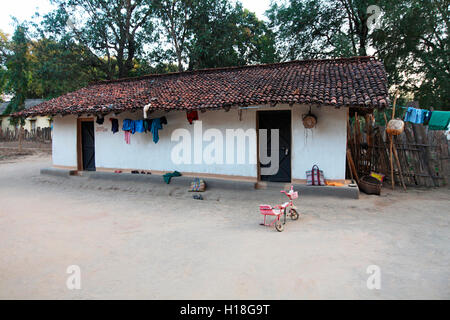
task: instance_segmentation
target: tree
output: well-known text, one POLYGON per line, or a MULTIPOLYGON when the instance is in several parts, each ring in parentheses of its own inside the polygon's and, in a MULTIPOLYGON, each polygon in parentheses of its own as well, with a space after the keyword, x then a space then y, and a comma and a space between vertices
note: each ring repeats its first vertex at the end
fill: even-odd
POLYGON ((191 23, 192 40, 189 43, 189 69, 196 69, 243 65, 263 62, 267 63, 276 61, 275 48, 275 39, 272 32, 268 29, 264 22, 257 19, 255 15, 247 10, 244 10, 241 4, 237 3, 234 7, 226 0, 198 0, 194 3, 196 9, 192 16, 191 23))
POLYGON ((385 64, 390 83, 398 87, 405 95, 410 94, 424 107, 446 108, 450 110, 450 86, 449 77, 450 71, 449 40, 448 36, 449 24, 449 13, 448 0, 432 0, 428 1, 412 0, 405 0, 394 3, 387 3, 383 8, 382 26, 373 33, 373 44, 376 49, 376 54, 385 64))
POLYGON ((153 34, 153 28, 151 16, 153 11, 151 2, 147 0, 116 0, 112 1, 102 0, 51 0, 54 4, 58 5, 58 9, 46 15, 41 30, 42 34, 54 39, 60 39, 66 36, 77 40, 79 44, 84 46, 89 55, 92 66, 100 69, 105 72, 108 78, 127 77, 134 67, 134 59, 143 51, 143 46, 153 34))
POLYGON ((29 40, 26 35, 27 29, 24 25, 19 25, 15 30, 11 43, 9 45, 9 53, 7 54, 6 63, 7 68, 6 75, 6 90, 14 95, 7 107, 4 113, 8 114, 22 110, 24 107, 28 91, 28 85, 30 76, 28 55, 29 53, 29 40))
POLYGON ((84 47, 69 39, 65 39, 59 42, 45 38, 42 38, 31 43, 30 67, 31 75, 28 97, 49 98, 53 98, 68 92, 76 90, 93 82, 106 78, 106 74, 99 69, 90 65, 88 55, 84 47))
POLYGON ((6 66, 7 48, 8 44, 8 36, 1 30, 0 29, 0 102, 2 102, 2 98, 1 95, 4 93, 6 81, 6 75, 7 71, 6 66))
POLYGON ((160 31, 166 35, 170 49, 163 51, 159 45, 155 52, 155 56, 173 58, 177 63, 179 71, 183 71, 187 64, 188 70, 249 64, 254 63, 265 63, 274 62, 277 58, 275 52, 275 37, 264 22, 257 19, 256 15, 244 9, 240 3, 233 5, 227 0, 158 0, 154 2, 156 24, 160 31))
POLYGON ((267 12, 271 28, 277 35, 277 39, 281 54, 284 59, 296 59, 367 55, 367 49, 370 43, 369 36, 368 20, 372 14, 366 12, 370 5, 379 4, 381 1, 355 0, 290 0, 280 5, 275 1, 267 12))
POLYGON ((156 0, 154 2, 155 14, 159 21, 159 24, 166 33, 168 40, 172 45, 177 61, 178 71, 183 71, 184 69, 183 64, 186 58, 186 54, 187 42, 190 36, 190 29, 191 17, 194 10, 193 1, 191 0, 156 0))
POLYGON ((237 43, 239 56, 243 64, 268 63, 272 63, 280 60, 276 53, 275 35, 268 27, 265 22, 258 19, 254 13, 249 11, 250 10, 240 8, 238 27, 238 34, 237 43))

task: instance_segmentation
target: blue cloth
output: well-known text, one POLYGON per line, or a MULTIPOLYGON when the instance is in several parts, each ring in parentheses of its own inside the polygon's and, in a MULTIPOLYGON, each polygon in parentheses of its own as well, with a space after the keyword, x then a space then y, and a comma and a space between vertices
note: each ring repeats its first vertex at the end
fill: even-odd
POLYGON ((159 135, 158 130, 162 129, 162 126, 159 118, 155 118, 157 119, 153 119, 151 126, 151 132, 153 136, 153 140, 156 144, 159 140, 159 135))
POLYGON ((428 111, 426 110, 409 107, 406 112, 404 120, 405 122, 409 122, 417 124, 420 124, 424 122, 424 120, 425 116, 428 111))
POLYGON ((125 131, 131 131, 132 134, 134 134, 136 130, 135 125, 135 121, 134 121, 130 119, 124 119, 123 121, 123 125, 122 130, 125 131))
POLYGON ((428 124, 431 118, 432 114, 432 112, 430 111, 426 111, 425 114, 423 123, 426 124, 428 124))
POLYGON ((144 121, 142 120, 136 120, 135 122, 134 120, 135 126, 135 131, 139 133, 143 133, 145 130, 144 125, 144 121))

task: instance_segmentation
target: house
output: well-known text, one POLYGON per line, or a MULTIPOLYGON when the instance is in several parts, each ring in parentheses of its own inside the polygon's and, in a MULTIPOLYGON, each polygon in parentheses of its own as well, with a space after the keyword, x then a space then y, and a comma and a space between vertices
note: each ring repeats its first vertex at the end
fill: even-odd
MULTIPOLYGON (((33 116, 25 119, 24 129, 30 132, 39 128, 46 128, 51 126, 51 119, 47 116, 41 115, 33 116)), ((13 131, 15 128, 10 122, 10 116, 4 114, 9 102, 0 103, 0 129, 4 131, 8 129, 13 131)), ((46 100, 40 99, 25 99, 25 109, 29 109, 45 101, 46 100)))
POLYGON ((147 76, 100 82, 43 103, 14 115, 25 117, 52 116, 54 120, 53 145, 53 165, 58 168, 73 170, 122 171, 149 170, 156 175, 177 170, 184 175, 256 182, 267 181, 306 183, 306 171, 317 164, 328 180, 344 182, 346 174, 347 126, 350 111, 371 112, 376 108, 385 108, 388 104, 387 78, 383 64, 372 57, 355 57, 335 59, 296 61, 281 63, 212 69, 147 76), (159 138, 155 144, 153 132, 131 134, 123 131, 124 120, 137 120, 137 125, 141 127, 145 109, 151 125, 161 120, 168 120, 158 132, 159 138), (113 118, 118 120, 119 132, 112 133, 113 118))

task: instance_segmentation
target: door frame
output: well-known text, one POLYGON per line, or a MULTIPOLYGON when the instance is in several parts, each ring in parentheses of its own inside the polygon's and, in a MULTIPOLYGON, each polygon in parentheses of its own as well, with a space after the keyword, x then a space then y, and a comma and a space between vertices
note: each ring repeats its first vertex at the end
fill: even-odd
POLYGON ((289 111, 290 113, 290 117, 291 121, 290 126, 290 144, 289 148, 290 152, 290 175, 291 181, 288 183, 292 183, 293 180, 292 173, 293 168, 292 163, 293 165, 292 159, 293 154, 292 150, 293 138, 293 112, 292 108, 285 108, 277 110, 273 110, 273 108, 269 109, 256 110, 256 127, 257 155, 257 181, 260 182, 268 182, 266 181, 262 181, 261 178, 261 165, 260 161, 259 136, 259 114, 260 112, 279 111, 289 111))
POLYGON ((94 122, 94 135, 95 133, 95 119, 92 117, 87 117, 85 118, 77 118, 77 170, 80 171, 84 171, 83 157, 82 138, 82 128, 81 123, 84 122, 94 122))

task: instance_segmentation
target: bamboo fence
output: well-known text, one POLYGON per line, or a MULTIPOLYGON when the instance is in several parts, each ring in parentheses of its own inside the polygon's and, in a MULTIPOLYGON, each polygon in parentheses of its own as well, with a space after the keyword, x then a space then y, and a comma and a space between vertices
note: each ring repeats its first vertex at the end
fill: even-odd
MULTIPOLYGON (((23 141, 31 141, 45 143, 51 143, 52 139, 52 132, 50 127, 46 128, 38 128, 33 130, 27 131, 29 130, 24 130, 23 135, 23 141)), ((8 128, 4 130, 0 129, 0 141, 18 141, 20 134, 20 128, 12 129, 8 128)))
MULTIPOLYGON (((405 130, 401 135, 393 136, 393 173, 395 185, 406 187, 411 186, 436 187, 447 185, 449 177, 449 144, 444 131, 432 131, 422 124, 405 123, 405 130)), ((355 114, 352 122, 348 122, 347 178, 358 180, 361 176, 368 175, 373 172, 385 175, 387 182, 391 183, 390 141, 385 129, 386 124, 382 125, 375 125, 373 115, 360 116, 355 114)))

